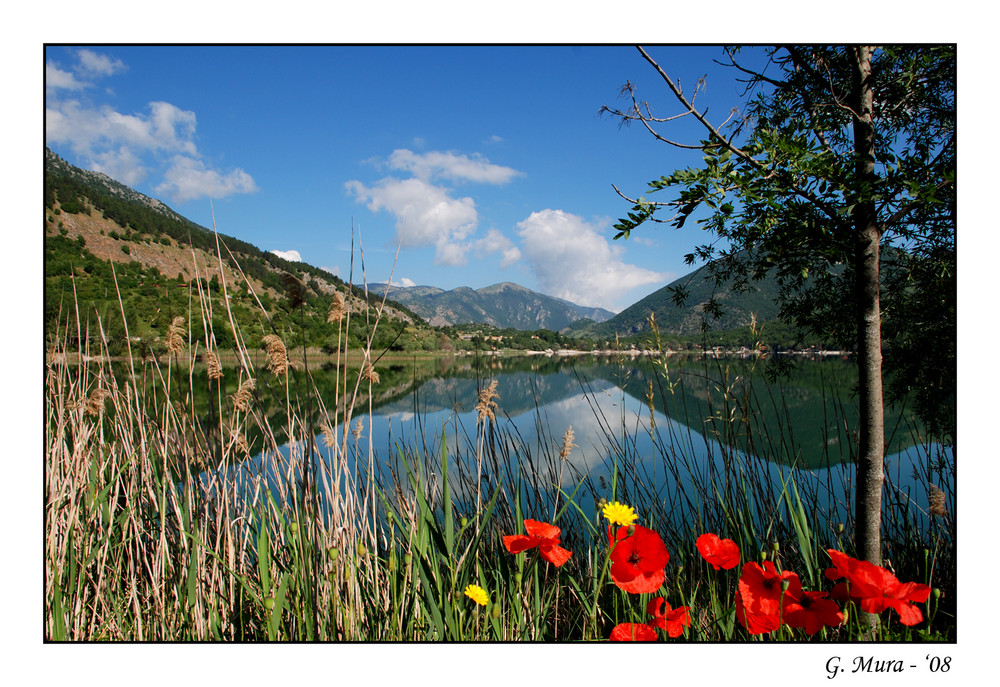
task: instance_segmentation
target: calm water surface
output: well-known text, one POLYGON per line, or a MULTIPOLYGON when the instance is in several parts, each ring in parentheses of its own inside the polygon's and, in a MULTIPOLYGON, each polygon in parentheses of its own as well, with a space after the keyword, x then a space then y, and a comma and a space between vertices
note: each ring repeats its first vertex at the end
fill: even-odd
MULTIPOLYGON (((739 359, 696 361, 669 358, 665 370, 644 359, 619 361, 586 357, 560 359, 534 356, 522 359, 451 359, 434 363, 382 365, 369 417, 367 400, 355 408, 354 420, 346 430, 352 470, 367 471, 369 451, 380 483, 391 484, 393 474, 406 476, 400 453, 423 465, 427 473, 438 472, 443 444, 449 457, 450 474, 475 483, 477 452, 494 457, 486 462, 543 490, 576 492, 575 500, 588 515, 598 497, 629 499, 630 490, 653 493, 666 511, 682 502, 695 509, 707 483, 746 476, 756 482, 779 486, 793 472, 799 488, 814 495, 816 505, 832 520, 845 520, 854 478, 852 459, 857 413, 854 391, 856 368, 851 361, 795 359, 792 372, 771 381, 765 362, 739 359), (497 381, 495 423, 478 424, 477 395, 492 379, 497 381), (575 444, 564 461, 559 458, 564 433, 572 427, 575 444), (359 437, 352 436, 359 416, 362 424, 359 437), (485 448, 478 450, 481 435, 485 448)), ((897 509, 918 520, 926 517, 928 481, 952 493, 954 464, 952 448, 927 442, 905 409, 887 408, 886 509, 897 509)), ((322 378, 332 370, 313 372, 320 393, 333 386, 322 378)), ((241 466, 244 471, 260 470, 261 455, 241 466)), ((327 461, 329 452, 319 433, 314 440, 327 461)), ((296 447, 286 445, 280 451, 286 459, 296 447)), ((482 485, 487 492, 493 478, 487 474, 482 485)), ((333 392, 323 403, 334 409, 333 392)))

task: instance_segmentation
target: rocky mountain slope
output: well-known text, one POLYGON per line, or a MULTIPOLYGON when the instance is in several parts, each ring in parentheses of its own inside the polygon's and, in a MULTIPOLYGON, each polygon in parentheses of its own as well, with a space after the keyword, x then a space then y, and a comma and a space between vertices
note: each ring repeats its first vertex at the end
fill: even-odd
MULTIPOLYGON (((446 290, 430 286, 389 287, 389 297, 407 306, 434 326, 444 326, 471 323, 484 323, 500 328, 512 328, 522 330, 548 329, 558 331, 581 319, 603 322, 615 314, 605 309, 582 306, 560 299, 542 294, 510 282, 504 282, 475 290, 468 287, 446 290)), ((368 288, 384 294, 386 284, 373 284, 368 288)))

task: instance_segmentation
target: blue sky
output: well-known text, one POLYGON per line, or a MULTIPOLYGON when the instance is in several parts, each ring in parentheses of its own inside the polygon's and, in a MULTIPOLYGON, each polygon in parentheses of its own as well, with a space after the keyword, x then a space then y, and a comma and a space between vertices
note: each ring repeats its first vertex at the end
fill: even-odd
MULTIPOLYGON (((396 284, 478 288, 506 280, 582 304, 620 310, 688 271, 682 256, 703 238, 696 229, 680 232, 656 224, 625 241, 614 241, 612 225, 629 207, 611 187, 633 196, 644 193, 648 181, 698 159, 658 142, 639 126, 621 128, 613 118, 597 116, 601 105, 625 105, 617 94, 628 79, 661 115, 679 111, 659 77, 632 46, 49 46, 45 52, 46 145, 75 165, 101 171, 165 203, 199 224, 219 231, 349 278, 352 229, 365 254, 365 276, 370 283, 393 280, 396 284)), ((741 100, 732 73, 713 64, 722 49, 709 46, 648 48, 689 93, 698 79, 707 75, 707 86, 695 101, 721 122, 741 100)), ((701 133, 682 120, 667 129, 679 139, 693 141, 701 133)), ((356 259, 354 281, 361 281, 360 260, 356 259)))

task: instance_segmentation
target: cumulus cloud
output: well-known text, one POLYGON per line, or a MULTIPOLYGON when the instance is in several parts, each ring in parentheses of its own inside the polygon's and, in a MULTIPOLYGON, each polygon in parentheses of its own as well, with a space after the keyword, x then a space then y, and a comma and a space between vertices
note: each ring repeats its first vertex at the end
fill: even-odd
POLYGON ((451 197, 447 189, 435 186, 424 180, 416 178, 402 180, 390 177, 380 180, 371 188, 358 181, 348 181, 345 187, 373 212, 385 210, 396 216, 397 240, 403 249, 431 245, 436 247, 435 262, 451 266, 464 264, 468 247, 464 242, 474 231, 478 221, 478 217, 473 199, 468 197, 458 199, 451 197))
POLYGON ((538 280, 540 291, 581 305, 602 307, 612 310, 620 309, 620 299, 633 289, 640 286, 666 282, 672 275, 650 270, 626 263, 623 259, 624 248, 612 245, 604 234, 578 216, 559 210, 546 209, 532 214, 517 225, 525 261, 538 280))
POLYGON ((475 249, 478 255, 499 251, 506 266, 517 260, 519 254, 509 241, 505 244, 490 234, 477 242, 473 239, 478 223, 478 215, 473 197, 456 197, 453 189, 445 185, 449 182, 470 182, 503 185, 521 173, 516 170, 491 163, 480 155, 464 155, 451 152, 431 151, 419 154, 407 149, 396 149, 385 162, 373 161, 395 171, 408 173, 411 177, 403 179, 393 176, 386 177, 369 186, 357 180, 346 182, 345 189, 373 212, 386 211, 396 217, 396 240, 402 249, 434 245, 436 264, 458 266, 467 262, 469 252, 475 249))
POLYGON ((515 263, 521 258, 521 251, 515 246, 511 240, 495 228, 491 228, 484 237, 475 242, 475 247, 477 256, 482 257, 489 254, 498 253, 502 256, 499 265, 503 270, 515 263))
POLYGON ((164 180, 155 188, 156 192, 171 197, 176 202, 181 203, 201 197, 223 198, 238 193, 248 193, 258 190, 251 176, 239 168, 224 173, 209 168, 200 160, 185 156, 176 156, 164 174, 164 180))
POLYGON ((468 181, 493 184, 505 184, 520 173, 516 169, 490 163, 487 159, 479 155, 469 156, 446 152, 432 151, 422 154, 415 153, 407 149, 397 149, 389 156, 389 168, 408 171, 418 178, 425 180, 440 178, 456 181, 468 181))
POLYGON ((47 62, 45 68, 45 85, 47 91, 54 91, 59 89, 72 90, 82 90, 90 84, 77 79, 72 72, 61 69, 55 64, 51 62, 47 62))
POLYGON ((88 49, 82 49, 78 51, 77 56, 80 71, 96 76, 109 76, 126 69, 125 64, 121 60, 97 53, 88 49))
POLYGON ((279 250, 271 250, 269 252, 285 260, 292 262, 301 262, 302 259, 300 253, 296 250, 283 251, 279 250))
POLYGON ((54 146, 65 145, 81 158, 81 163, 130 185, 138 184, 158 170, 165 159, 167 167, 162 181, 156 188, 157 193, 167 194, 173 202, 183 202, 205 196, 220 198, 232 194, 258 190, 250 175, 240 169, 223 172, 212 169, 205 163, 194 142, 197 125, 197 114, 164 101, 151 101, 144 112, 125 114, 106 104, 94 103, 86 98, 86 90, 94 86, 96 79, 112 76, 128 68, 121 60, 87 49, 76 52, 76 63, 67 69, 53 62, 46 63, 46 142, 54 146))

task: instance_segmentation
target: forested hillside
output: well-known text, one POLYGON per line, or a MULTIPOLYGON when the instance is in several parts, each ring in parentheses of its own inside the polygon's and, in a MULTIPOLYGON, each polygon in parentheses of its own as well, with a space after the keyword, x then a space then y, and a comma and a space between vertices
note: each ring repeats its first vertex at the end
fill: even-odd
POLYGON ((164 335, 176 317, 184 317, 193 339, 225 349, 239 336, 249 348, 258 347, 264 335, 275 332, 290 346, 302 345, 329 349, 337 344, 337 323, 328 321, 329 311, 338 292, 351 311, 352 321, 346 347, 359 348, 373 332, 373 349, 437 348, 439 335, 407 307, 389 301, 377 329, 375 310, 382 299, 344 283, 340 278, 304 263, 293 263, 230 236, 218 235, 176 214, 166 206, 100 174, 77 169, 46 150, 45 199, 45 322, 47 338, 65 334, 87 338, 92 345, 102 330, 113 355, 123 350, 126 333, 141 348, 155 353, 163 347, 164 335), (212 343, 205 339, 207 320, 202 313, 211 313, 212 343))

